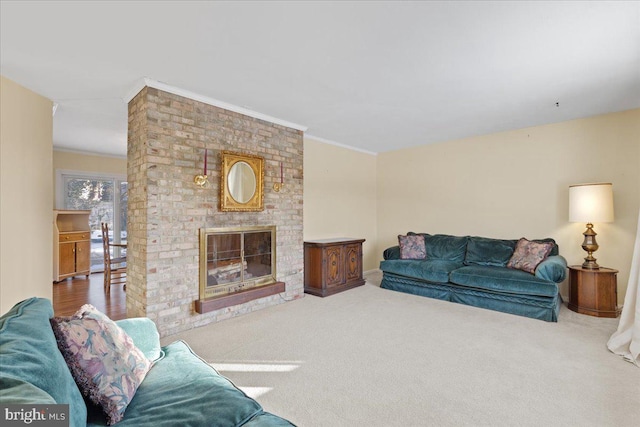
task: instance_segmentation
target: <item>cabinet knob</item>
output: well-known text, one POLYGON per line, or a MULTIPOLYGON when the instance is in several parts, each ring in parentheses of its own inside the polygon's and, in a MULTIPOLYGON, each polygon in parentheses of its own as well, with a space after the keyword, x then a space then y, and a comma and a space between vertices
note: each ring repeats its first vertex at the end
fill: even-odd
POLYGON ((65 240, 69 240, 71 238, 69 236, 65 236, 65 240))

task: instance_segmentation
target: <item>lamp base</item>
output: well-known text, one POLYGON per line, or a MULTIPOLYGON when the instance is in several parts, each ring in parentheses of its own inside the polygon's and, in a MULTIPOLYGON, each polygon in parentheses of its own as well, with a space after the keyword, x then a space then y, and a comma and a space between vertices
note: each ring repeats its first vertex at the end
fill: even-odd
POLYGON ((582 248, 586 251, 588 255, 584 258, 585 262, 582 264, 582 268, 587 269, 599 269, 600 267, 593 256, 593 252, 595 252, 599 247, 596 241, 596 237, 597 233, 593 229, 593 224, 587 223, 587 228, 583 234, 584 236, 584 240, 582 244, 582 248))
POLYGON ((590 260, 588 256, 587 258, 586 256, 585 261, 582 265, 582 268, 587 269, 591 269, 595 270, 600 268, 600 267, 597 263, 595 258, 591 257, 591 259, 590 260))

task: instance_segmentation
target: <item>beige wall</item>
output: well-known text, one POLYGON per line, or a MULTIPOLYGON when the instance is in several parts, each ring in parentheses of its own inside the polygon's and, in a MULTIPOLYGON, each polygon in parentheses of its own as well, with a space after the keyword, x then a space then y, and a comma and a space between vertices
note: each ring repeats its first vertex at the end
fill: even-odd
MULTIPOLYGON (((56 195, 57 177, 57 171, 61 170, 86 172, 113 175, 121 175, 126 177, 127 173, 127 159, 125 158, 95 155, 54 150, 53 153, 53 181, 52 194, 56 195)), ((54 206, 52 207, 62 209, 64 206, 56 206, 55 196, 53 200, 54 206)))
POLYGON ((376 156, 369 154, 320 142, 305 136, 304 145, 304 240, 340 237, 366 238, 363 247, 363 267, 365 271, 378 268, 379 256, 377 245, 376 194, 376 156))
POLYGON ((5 78, 0 76, 0 237, 0 312, 4 313, 19 301, 34 296, 52 299, 52 247, 53 243, 51 178, 52 172, 52 102, 45 98, 5 78))
MULTIPOLYGON (((620 270, 618 277, 618 301, 622 304, 628 280, 640 202, 640 109, 612 114, 417 147, 378 155, 378 259, 385 247, 397 244, 397 235, 409 231, 508 238, 537 238, 549 236, 555 238, 570 265, 581 263, 586 254, 581 248, 585 224, 568 223, 568 188, 570 184, 593 182, 612 182, 614 191, 615 223, 594 225, 600 249, 594 254, 600 265, 620 270)), ((568 294, 565 283, 560 289, 564 297, 568 294)))

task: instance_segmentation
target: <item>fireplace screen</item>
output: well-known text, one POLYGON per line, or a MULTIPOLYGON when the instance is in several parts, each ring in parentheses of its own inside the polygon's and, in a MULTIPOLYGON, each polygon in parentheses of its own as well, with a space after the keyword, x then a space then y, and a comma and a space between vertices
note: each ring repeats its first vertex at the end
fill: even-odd
POLYGON ((200 297, 202 299, 225 295, 258 286, 275 282, 275 227, 252 227, 248 228, 222 228, 200 229, 200 297))

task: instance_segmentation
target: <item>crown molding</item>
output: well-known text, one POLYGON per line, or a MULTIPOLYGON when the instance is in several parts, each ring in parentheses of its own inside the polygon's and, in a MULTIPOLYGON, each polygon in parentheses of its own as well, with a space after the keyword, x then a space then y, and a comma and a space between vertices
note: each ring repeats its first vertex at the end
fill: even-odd
POLYGON ((356 151, 375 156, 379 153, 359 148, 340 143, 308 134, 304 134, 304 139, 312 139, 319 142, 340 147, 354 151, 356 151))
POLYGON ((298 130, 304 132, 308 129, 308 127, 277 118, 258 112, 241 107, 183 89, 145 77, 136 82, 130 91, 125 95, 124 100, 127 104, 146 86, 150 87, 170 93, 190 99, 210 105, 221 108, 271 123, 298 130))
POLYGON ((147 85, 147 81, 151 82, 152 80, 145 77, 137 80, 125 95, 122 100, 127 104, 147 85))
POLYGON ((92 151, 88 151, 70 148, 64 147, 59 147, 54 144, 53 149, 54 152, 62 152, 76 154, 89 156, 106 157, 118 159, 122 159, 126 160, 127 156, 120 155, 114 154, 104 153, 92 151))

